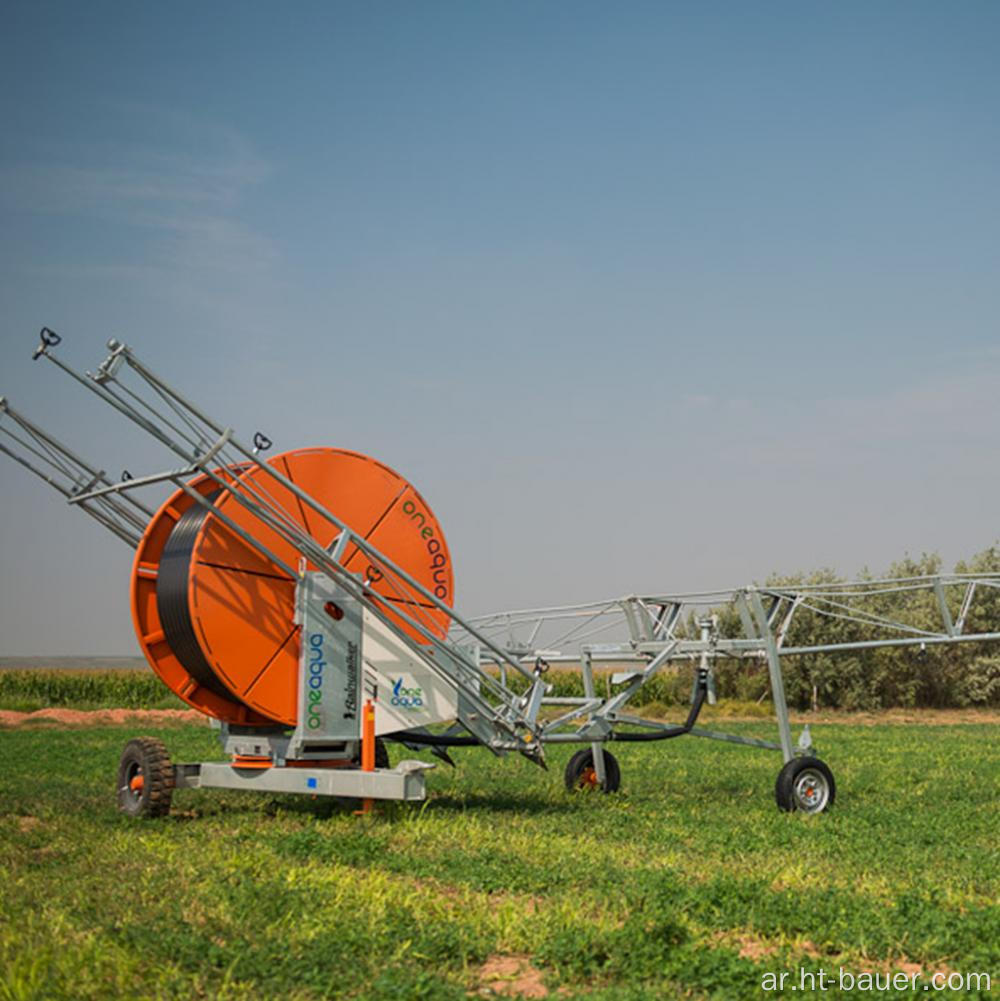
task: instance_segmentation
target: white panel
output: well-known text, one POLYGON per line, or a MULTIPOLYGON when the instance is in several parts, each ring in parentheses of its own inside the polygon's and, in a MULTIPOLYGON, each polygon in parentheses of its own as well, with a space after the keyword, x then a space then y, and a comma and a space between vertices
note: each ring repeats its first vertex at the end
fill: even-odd
POLYGON ((458 712, 455 688, 443 681, 412 656, 406 646, 381 621, 365 609, 363 623, 362 656, 364 667, 364 698, 368 698, 373 680, 377 687, 375 710, 376 735, 453 720, 458 712))

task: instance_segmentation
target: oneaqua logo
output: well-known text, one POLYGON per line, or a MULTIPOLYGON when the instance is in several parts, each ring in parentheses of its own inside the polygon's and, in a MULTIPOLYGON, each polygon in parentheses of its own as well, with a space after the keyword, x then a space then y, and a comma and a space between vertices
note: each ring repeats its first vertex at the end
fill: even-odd
POLYGON ((416 686, 409 688, 403 687, 403 679, 399 678, 393 683, 391 705, 397 707, 412 711, 424 707, 422 687, 416 686))
POLYGON ((440 600, 447 600, 448 594, 447 554, 442 551, 442 545, 434 533, 434 528, 426 523, 428 519, 424 512, 419 509, 412 499, 407 499, 402 506, 402 512, 413 521, 419 519, 420 537, 426 540, 427 551, 430 558, 429 569, 433 577, 434 593, 440 600))
POLYGON ((322 692, 326 663, 323 649, 324 637, 322 633, 314 633, 309 635, 309 652, 307 708, 307 726, 311 729, 317 729, 321 727, 323 722, 322 709, 322 692))

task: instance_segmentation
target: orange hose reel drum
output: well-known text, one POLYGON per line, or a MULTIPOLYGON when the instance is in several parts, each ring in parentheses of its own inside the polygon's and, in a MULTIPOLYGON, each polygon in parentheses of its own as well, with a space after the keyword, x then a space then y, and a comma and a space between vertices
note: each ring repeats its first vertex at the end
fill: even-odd
MULTIPOLYGON (((228 692, 253 712, 291 726, 297 722, 299 635, 294 621, 295 582, 285 571, 242 540, 218 518, 206 517, 192 540, 188 570, 187 608, 197 641, 207 663, 228 692)), ((453 600, 453 577, 450 557, 441 527, 421 495, 394 470, 366 456, 329 447, 291 451, 270 460, 270 464, 449 606, 453 600)), ((241 478, 244 485, 279 505, 295 523, 326 548, 330 548, 340 530, 256 466, 241 478)), ((218 501, 219 510, 288 565, 297 567, 299 555, 291 546, 228 493, 218 501)), ((428 603, 408 608, 406 612, 444 636, 449 624, 447 615, 428 603)), ((407 604, 386 579, 372 579, 368 589, 383 598, 386 611, 407 604)), ((366 557, 353 545, 343 553, 342 563, 349 572, 371 576, 366 557)))
MULTIPOLYGON (((141 648, 153 670, 168 687, 191 707, 228 723, 244 725, 273 725, 273 721, 254 712, 232 695, 203 661, 186 663, 172 647, 160 616, 157 591, 164 550, 177 524, 198 505, 185 491, 179 489, 169 497, 152 518, 138 545, 133 563, 131 582, 131 607, 134 628, 141 648)), ((190 483, 196 491, 206 496, 217 490, 217 484, 207 476, 190 483)))

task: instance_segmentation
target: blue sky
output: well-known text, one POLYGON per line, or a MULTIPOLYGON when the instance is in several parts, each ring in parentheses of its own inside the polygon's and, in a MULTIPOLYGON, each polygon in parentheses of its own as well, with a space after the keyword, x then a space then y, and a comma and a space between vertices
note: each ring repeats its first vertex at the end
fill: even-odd
MULTIPOLYGON (((262 426, 282 449, 324 443, 371 453, 409 476, 436 509, 453 549, 459 607, 470 613, 655 590, 737 585, 768 574, 831 565, 845 574, 928 549, 952 562, 997 540, 1000 262, 1000 7, 993 3, 471 3, 6 4, 0 44, 0 393, 107 468, 152 472, 163 459, 29 353, 43 323, 63 333, 65 359, 92 368, 112 334, 245 436, 262 426)), ((132 653, 125 549, 9 463, 0 464, 0 654, 132 653)))

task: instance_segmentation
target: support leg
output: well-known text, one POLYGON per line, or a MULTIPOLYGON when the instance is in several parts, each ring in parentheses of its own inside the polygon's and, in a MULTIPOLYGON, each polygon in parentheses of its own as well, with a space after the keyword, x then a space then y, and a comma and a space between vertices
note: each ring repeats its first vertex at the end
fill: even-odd
MULTIPOLYGON (((590 650, 583 650, 581 657, 581 669, 585 698, 595 698, 595 691, 592 662, 592 656, 590 650)), ((603 742, 596 741, 591 743, 594 768, 598 785, 603 788, 607 780, 607 772, 603 742)))
POLYGON ((777 720, 783 759, 786 764, 794 758, 794 753, 780 661, 777 645, 767 619, 759 594, 755 589, 748 594, 752 610, 762 639, 765 645, 773 703, 777 720))

